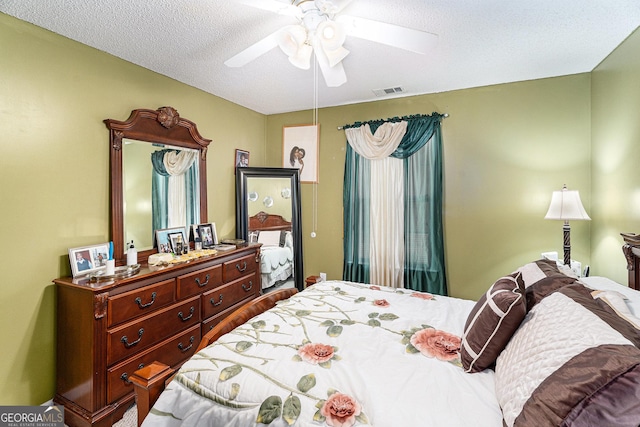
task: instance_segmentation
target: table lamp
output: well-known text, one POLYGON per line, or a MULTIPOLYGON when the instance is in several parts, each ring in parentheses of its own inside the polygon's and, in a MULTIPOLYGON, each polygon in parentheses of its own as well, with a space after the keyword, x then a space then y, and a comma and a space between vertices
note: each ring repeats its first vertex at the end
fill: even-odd
POLYGON ((591 220, 583 206, 578 191, 574 190, 570 190, 564 185, 562 190, 553 192, 551 202, 547 213, 544 219, 564 220, 563 230, 564 242, 564 264, 570 267, 571 263, 570 229, 569 220, 591 220))

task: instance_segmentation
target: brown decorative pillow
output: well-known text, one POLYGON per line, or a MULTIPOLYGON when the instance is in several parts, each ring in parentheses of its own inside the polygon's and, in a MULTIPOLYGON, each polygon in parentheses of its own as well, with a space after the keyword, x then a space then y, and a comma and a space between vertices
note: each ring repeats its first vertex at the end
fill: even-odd
POLYGON ((574 283, 578 280, 576 277, 567 275, 558 268, 556 261, 544 259, 541 259, 521 266, 516 272, 522 273, 523 280, 525 288, 525 292, 527 311, 529 311, 545 297, 565 286, 574 283))
POLYGON ((526 315, 526 306, 524 294, 524 283, 521 272, 516 272, 511 275, 498 279, 479 300, 474 307, 467 319, 463 334, 460 352, 462 364, 465 372, 480 372, 493 366, 498 356, 502 351, 526 315))

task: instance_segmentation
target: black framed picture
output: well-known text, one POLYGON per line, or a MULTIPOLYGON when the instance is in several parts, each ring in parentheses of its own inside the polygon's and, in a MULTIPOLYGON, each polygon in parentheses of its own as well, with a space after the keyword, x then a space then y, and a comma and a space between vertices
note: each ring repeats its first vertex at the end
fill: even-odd
POLYGON ((200 238, 202 242, 202 248, 211 248, 218 244, 217 232, 216 231, 215 223, 209 223, 207 224, 200 224, 198 227, 198 231, 200 238))
POLYGON ((250 152, 245 150, 237 149, 235 151, 234 163, 235 167, 247 167, 249 166, 249 162, 250 152))

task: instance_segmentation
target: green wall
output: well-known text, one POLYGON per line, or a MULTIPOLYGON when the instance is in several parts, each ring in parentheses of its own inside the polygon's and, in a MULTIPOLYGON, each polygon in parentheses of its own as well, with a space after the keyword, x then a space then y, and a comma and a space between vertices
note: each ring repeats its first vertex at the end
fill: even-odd
MULTIPOLYGON (((543 219, 548 208, 552 191, 561 189, 563 184, 580 191, 587 211, 590 199, 590 74, 579 75, 501 85, 323 109, 319 110, 320 136, 320 184, 302 184, 305 276, 325 271, 330 279, 342 278, 342 185, 346 139, 338 126, 359 121, 415 114, 448 113, 449 117, 443 120, 445 241, 449 291, 452 296, 476 299, 500 276, 508 274, 522 264, 540 257, 540 252, 554 250, 562 254, 562 223, 543 219), (318 230, 314 239, 310 237, 314 207, 314 191, 317 191, 318 230)), ((309 123, 314 115, 311 111, 269 116, 267 130, 268 146, 273 147, 281 144, 282 126, 309 123)), ((590 261, 589 222, 573 222, 572 227, 572 257, 586 264, 590 261)), ((277 150, 270 150, 269 161, 278 161, 270 155, 277 150)))
POLYGON ((592 262, 595 272, 623 283, 627 282, 626 262, 620 250, 622 242, 619 232, 640 233, 640 54, 640 30, 637 30, 592 72, 592 173, 593 177, 592 188, 592 262))
MULTIPOLYGON (((637 192, 638 122, 640 75, 635 54, 640 48, 637 32, 593 73, 337 107, 320 110, 320 183, 302 185, 305 275, 326 272, 331 279, 342 276, 342 188, 345 136, 336 126, 357 121, 437 111, 451 115, 443 123, 445 170, 445 232, 450 294, 457 297, 477 298, 495 279, 548 250, 562 251, 561 223, 543 220, 552 192, 565 184, 579 191, 593 222, 572 223, 573 258, 593 265, 593 274, 603 274, 625 283, 626 271, 620 249, 619 231, 635 231, 640 208, 637 192), (310 238, 315 210, 318 218, 317 238, 310 238)), ((196 122, 202 135, 213 140, 208 153, 208 181, 209 221, 215 222, 221 238, 235 235, 234 149, 251 151, 251 166, 280 166, 282 162, 282 125, 309 124, 314 119, 311 111, 265 116, 0 13, 0 156, 2 163, 0 170, 0 231, 4 242, 0 250, 4 277, 0 301, 0 339, 5 345, 0 355, 0 405, 39 404, 53 397, 55 386, 55 289, 50 280, 70 273, 67 249, 109 241, 109 187, 108 132, 102 121, 106 118, 125 120, 132 109, 172 105, 184 117, 196 122)))
POLYGON ((4 343, 0 356, 0 405, 39 404, 53 398, 55 386, 55 290, 51 279, 70 274, 67 248, 109 241, 109 165, 108 130, 102 121, 107 118, 126 120, 133 109, 172 106, 184 117, 197 123, 201 135, 213 140, 208 151, 209 166, 207 175, 209 220, 216 223, 219 237, 235 236, 235 201, 234 156, 236 147, 250 151, 252 165, 261 166, 265 160, 265 116, 6 15, 0 13, 0 156, 2 163, 0 170, 0 235, 3 243, 0 248, 3 279, 0 294, 0 342, 4 343))

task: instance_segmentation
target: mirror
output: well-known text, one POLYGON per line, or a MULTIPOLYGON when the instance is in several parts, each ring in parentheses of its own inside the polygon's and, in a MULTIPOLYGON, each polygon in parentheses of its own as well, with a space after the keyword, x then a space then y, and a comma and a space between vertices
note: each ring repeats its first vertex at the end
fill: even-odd
MULTIPOLYGON (((236 169, 236 236, 249 242, 256 239, 257 231, 266 236, 265 230, 271 235, 281 235, 280 239, 273 242, 273 246, 287 246, 286 238, 287 234, 283 235, 279 232, 290 230, 293 258, 292 278, 297 289, 302 290, 304 286, 301 219, 300 180, 298 169, 243 167, 236 169)), ((263 288, 268 287, 276 280, 283 281, 283 276, 272 279, 263 275, 263 288)), ((261 257, 266 256, 267 246, 264 239, 261 257)))
MULTIPOLYGON (((162 107, 156 110, 134 109, 126 122, 108 119, 103 120, 110 132, 111 198, 111 237, 114 244, 114 256, 117 265, 126 264, 126 242, 133 240, 138 250, 138 262, 146 262, 149 255, 158 252, 153 247, 154 228, 152 214, 151 178, 152 172, 150 153, 165 149, 193 154, 193 175, 195 176, 192 194, 187 194, 185 198, 195 201, 193 207, 195 214, 189 216, 193 223, 207 223, 206 155, 208 146, 211 141, 202 137, 194 123, 181 117, 173 107, 162 107)), ((192 222, 183 224, 187 227, 192 222)))

